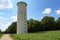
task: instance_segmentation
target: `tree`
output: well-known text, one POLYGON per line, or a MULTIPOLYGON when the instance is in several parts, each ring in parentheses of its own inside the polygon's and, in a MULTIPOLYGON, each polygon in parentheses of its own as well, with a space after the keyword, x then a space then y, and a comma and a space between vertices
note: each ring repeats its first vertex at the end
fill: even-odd
POLYGON ((43 29, 44 27, 44 30, 50 30, 54 29, 54 24, 55 20, 54 17, 45 16, 42 20, 42 21, 44 25, 43 29))
POLYGON ((34 25, 34 21, 35 20, 31 19, 29 21, 28 19, 27 25, 28 23, 27 27, 28 25, 28 32, 33 32, 34 30, 33 31, 34 25))
POLYGON ((59 31, 60 27, 60 17, 59 17, 56 22, 57 26, 56 24, 56 27, 59 31))
MULTIPOLYGON (((60 18, 58 18, 55 22, 55 18, 50 16, 47 16, 43 17, 43 19, 41 21, 32 19, 28 20, 27 21, 28 32, 38 32, 51 30, 55 30, 59 29, 60 31, 60 18)), ((6 33, 17 33, 17 22, 13 22, 8 28, 7 30, 6 28, 6 33)))
POLYGON ((1 34, 1 30, 0 28, 0 32, 1 34))
POLYGON ((42 31, 43 27, 41 26, 43 26, 41 22, 37 20, 30 19, 30 21, 29 19, 27 25, 28 23, 28 32, 35 32, 42 31))
POLYGON ((7 30, 6 28, 6 33, 17 33, 17 22, 13 22, 8 28, 7 30))

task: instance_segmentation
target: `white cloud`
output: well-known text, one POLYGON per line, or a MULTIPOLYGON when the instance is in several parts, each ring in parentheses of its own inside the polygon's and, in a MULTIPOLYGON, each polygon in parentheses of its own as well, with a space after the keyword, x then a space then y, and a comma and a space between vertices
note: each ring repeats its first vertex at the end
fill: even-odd
POLYGON ((42 16, 41 19, 43 18, 42 16))
POLYGON ((4 17, 0 17, 0 19, 4 19, 4 17))
POLYGON ((5 23, 0 23, 0 29, 3 31, 5 31, 12 22, 9 22, 5 23))
POLYGON ((13 22, 8 19, 10 18, 6 18, 1 16, 0 19, 0 28, 3 32, 4 31, 9 27, 9 25, 13 22))
POLYGON ((60 9, 58 10, 54 11, 58 14, 60 14, 60 9))
POLYGON ((11 2, 11 0, 0 0, 0 9, 9 8, 7 9, 13 8, 13 6, 11 2))
POLYGON ((10 17, 13 21, 17 21, 17 16, 12 16, 10 17))
POLYGON ((42 13, 46 14, 50 14, 52 10, 51 8, 46 8, 42 13))
POLYGON ((7 19, 7 21, 11 19, 1 16, 0 17, 0 21, 6 21, 7 19))
POLYGON ((7 4, 8 8, 12 8, 13 7, 11 2, 12 1, 8 0, 9 4, 8 5, 7 4))

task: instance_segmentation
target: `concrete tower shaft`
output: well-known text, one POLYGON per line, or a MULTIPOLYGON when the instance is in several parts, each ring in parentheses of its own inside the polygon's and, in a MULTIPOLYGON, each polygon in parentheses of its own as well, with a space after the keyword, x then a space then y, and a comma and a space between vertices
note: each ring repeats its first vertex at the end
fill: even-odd
POLYGON ((27 33, 27 4, 24 2, 18 2, 17 4, 18 8, 18 12, 17 19, 17 34, 22 33, 27 33))

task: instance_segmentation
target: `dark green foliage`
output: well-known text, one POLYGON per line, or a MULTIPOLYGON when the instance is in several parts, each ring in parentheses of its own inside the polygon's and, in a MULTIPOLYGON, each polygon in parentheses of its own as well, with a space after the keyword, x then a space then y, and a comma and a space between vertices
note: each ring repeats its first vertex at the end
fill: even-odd
MULTIPOLYGON (((28 20, 27 21, 28 32, 38 32, 41 31, 39 32, 43 31, 56 30, 60 30, 60 18, 59 18, 55 21, 54 17, 44 16, 46 17, 43 17, 41 21, 36 20, 32 19, 28 20)), ((15 22, 13 22, 8 28, 6 31, 6 33, 16 33, 17 31, 17 23, 15 22)))
POLYGON ((60 18, 58 18, 56 22, 56 28, 59 29, 60 29, 60 18))
POLYGON ((36 32, 41 31, 39 32, 43 31, 56 30, 60 30, 60 18, 57 19, 57 21, 55 21, 54 17, 44 16, 46 17, 42 17, 44 18, 40 21, 31 19, 27 21, 29 22, 27 23, 28 25, 28 32, 36 32))
POLYGON ((54 24, 55 20, 54 17, 45 16, 42 20, 42 21, 44 24, 45 31, 46 30, 50 30, 54 29, 54 24))
POLYGON ((0 30, 0 35, 1 33, 1 28, 0 30))
POLYGON ((17 24, 18 23, 14 22, 7 28, 9 29, 6 29, 6 33, 11 33, 9 34, 13 33, 16 33, 17 31, 17 24))
POLYGON ((42 27, 43 29, 43 24, 39 21, 31 19, 30 19, 27 24, 28 28, 28 32, 34 32, 41 31, 42 27))

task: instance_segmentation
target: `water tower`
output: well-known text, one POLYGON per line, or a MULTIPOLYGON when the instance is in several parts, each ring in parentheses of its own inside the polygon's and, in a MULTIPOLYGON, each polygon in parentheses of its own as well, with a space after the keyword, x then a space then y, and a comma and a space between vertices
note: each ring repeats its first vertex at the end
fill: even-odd
POLYGON ((17 34, 23 33, 27 33, 27 4, 24 2, 18 2, 17 4, 18 8, 17 21, 17 34))

